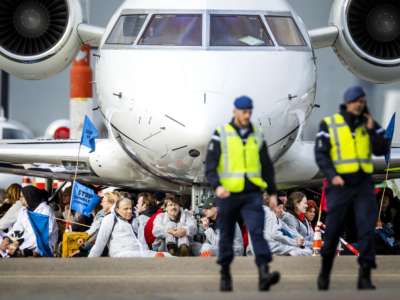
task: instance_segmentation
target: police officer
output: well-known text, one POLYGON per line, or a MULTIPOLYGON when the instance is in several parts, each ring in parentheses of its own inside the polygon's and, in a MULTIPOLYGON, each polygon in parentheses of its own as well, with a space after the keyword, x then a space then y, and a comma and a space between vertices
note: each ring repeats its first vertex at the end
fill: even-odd
POLYGON ((367 108, 364 90, 359 85, 348 89, 344 95, 344 102, 340 108, 340 112, 324 118, 320 124, 320 129, 316 140, 315 151, 316 161, 320 169, 328 180, 328 186, 326 190, 328 212, 326 222, 326 231, 322 253, 322 264, 317 283, 319 290, 328 290, 330 275, 335 255, 339 237, 343 232, 346 214, 353 210, 360 250, 358 261, 360 266, 358 281, 358 289, 376 289, 371 280, 371 269, 376 268, 374 238, 377 215, 377 204, 374 194, 372 176, 373 171, 372 154, 379 156, 387 154, 390 148, 390 143, 384 136, 385 130, 380 127, 373 119, 367 108))
POLYGON ((270 286, 277 283, 280 278, 279 272, 269 272, 268 264, 272 259, 268 244, 263 235, 264 221, 264 211, 262 205, 262 191, 267 190, 272 196, 272 201, 276 201, 276 191, 273 166, 267 150, 266 143, 261 132, 250 122, 253 106, 252 100, 246 96, 241 96, 234 101, 234 116, 231 122, 217 129, 213 135, 208 150, 206 161, 206 177, 216 194, 218 211, 217 226, 220 232, 218 263, 221 267, 220 291, 232 291, 232 278, 230 272, 230 265, 234 258, 233 243, 236 221, 242 217, 249 231, 253 246, 259 273, 259 290, 264 291, 269 290, 270 286))

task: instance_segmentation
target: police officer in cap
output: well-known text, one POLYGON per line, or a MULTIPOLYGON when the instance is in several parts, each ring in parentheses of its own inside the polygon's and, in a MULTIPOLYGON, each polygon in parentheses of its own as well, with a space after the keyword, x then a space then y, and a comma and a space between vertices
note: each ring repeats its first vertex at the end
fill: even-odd
POLYGON ((262 205, 262 191, 267 190, 272 197, 272 201, 276 201, 276 191, 273 166, 267 150, 266 143, 262 134, 259 129, 251 124, 250 119, 252 114, 253 104, 252 100, 246 96, 241 96, 234 101, 234 116, 231 122, 217 129, 214 133, 209 144, 206 161, 206 178, 215 191, 217 198, 216 202, 218 209, 217 226, 220 232, 218 263, 221 267, 220 291, 232 291, 232 279, 230 271, 230 265, 234 258, 233 243, 236 221, 242 217, 249 231, 253 246, 259 273, 259 290, 264 291, 269 290, 270 286, 277 283, 280 278, 279 272, 270 272, 268 265, 272 258, 268 244, 263 235, 264 223, 264 211, 262 205))
POLYGON ((373 119, 367 108, 365 93, 361 87, 356 86, 348 89, 344 95, 344 102, 340 108, 340 112, 324 118, 320 124, 320 128, 316 139, 315 152, 316 162, 328 181, 328 186, 326 190, 328 212, 326 222, 326 231, 322 253, 322 264, 317 283, 319 290, 328 290, 331 271, 339 238, 343 231, 346 214, 353 211, 357 230, 360 254, 358 260, 359 266, 358 289, 376 289, 371 280, 371 269, 376 268, 374 238, 375 240, 375 223, 377 219, 377 203, 375 198, 372 177, 373 169, 372 154, 379 156, 387 154, 390 149, 390 143, 384 136, 385 131, 373 119))

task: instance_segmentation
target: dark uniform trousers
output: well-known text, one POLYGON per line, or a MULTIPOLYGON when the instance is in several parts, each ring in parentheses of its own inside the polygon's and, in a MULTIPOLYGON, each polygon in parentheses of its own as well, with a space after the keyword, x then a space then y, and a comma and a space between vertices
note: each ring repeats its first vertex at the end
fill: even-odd
POLYGON ((375 224, 377 217, 377 204, 374 192, 372 179, 369 178, 356 185, 346 185, 342 187, 328 186, 326 192, 328 212, 326 222, 326 230, 322 255, 330 270, 335 255, 340 236, 343 232, 346 214, 350 209, 354 209, 354 215, 358 238, 360 255, 358 261, 361 266, 372 268, 376 268, 375 255, 375 224))
POLYGON ((259 192, 253 192, 251 193, 245 193, 237 195, 231 195, 230 197, 223 199, 217 199, 218 214, 217 221, 217 226, 220 231, 219 250, 219 255, 217 263, 224 267, 230 265, 234 258, 233 245, 236 223, 240 214, 246 225, 250 235, 256 259, 257 266, 265 265, 270 262, 272 258, 268 243, 264 238, 264 233, 265 213, 262 204, 262 194, 259 192))

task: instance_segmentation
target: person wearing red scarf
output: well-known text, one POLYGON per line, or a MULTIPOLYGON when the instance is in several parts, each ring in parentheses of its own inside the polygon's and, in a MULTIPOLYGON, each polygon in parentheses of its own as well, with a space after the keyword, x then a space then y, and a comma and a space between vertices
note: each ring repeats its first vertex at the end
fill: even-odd
POLYGON ((296 237, 300 237, 304 239, 303 247, 308 248, 312 248, 313 237, 313 233, 310 229, 305 218, 305 213, 307 209, 307 198, 303 193, 299 192, 294 192, 289 195, 288 200, 285 206, 286 210, 285 214, 282 216, 282 220, 292 232, 291 233, 296 237))

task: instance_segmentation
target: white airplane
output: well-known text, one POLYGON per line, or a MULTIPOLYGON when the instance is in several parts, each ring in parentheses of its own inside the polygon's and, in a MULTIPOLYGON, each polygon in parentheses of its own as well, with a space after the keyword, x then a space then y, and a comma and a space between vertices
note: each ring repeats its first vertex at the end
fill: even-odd
MULTIPOLYGON (((376 83, 389 83, 400 79, 400 3, 388 0, 334 0, 328 27, 308 31, 299 16, 285 0, 126 0, 113 16, 105 29, 83 23, 81 6, 77 0, 2 0, 0 4, 0 68, 23 79, 43 79, 65 69, 75 56, 82 42, 97 46, 95 85, 98 94, 99 108, 109 128, 109 138, 97 140, 96 152, 90 153, 82 149, 79 161, 78 178, 85 182, 152 190, 165 190, 189 193, 197 197, 208 190, 204 174, 204 163, 207 145, 214 129, 231 119, 233 99, 243 94, 254 98, 255 106, 253 121, 265 133, 276 168, 277 180, 281 187, 310 184, 323 179, 314 161, 313 142, 302 141, 303 126, 314 109, 317 78, 316 73, 316 60, 313 49, 333 46, 342 63, 360 78, 376 83)), ((0 144, 0 171, 69 180, 73 178, 80 141, 38 141, 7 141, 0 144)), ((385 167, 383 158, 375 158, 376 176, 382 177, 385 167)), ((391 167, 400 167, 400 152, 393 148, 391 167)))

